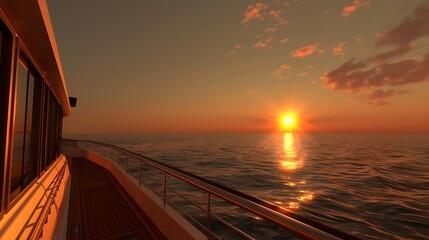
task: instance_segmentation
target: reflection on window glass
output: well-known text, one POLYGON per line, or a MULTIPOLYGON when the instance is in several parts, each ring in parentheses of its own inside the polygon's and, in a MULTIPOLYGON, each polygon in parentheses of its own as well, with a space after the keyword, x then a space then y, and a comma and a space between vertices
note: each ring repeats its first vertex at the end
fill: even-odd
POLYGON ((11 178, 11 187, 10 194, 11 192, 10 200, 14 199, 21 191, 22 170, 22 166, 24 155, 24 144, 25 136, 24 132, 25 128, 25 113, 26 109, 27 87, 27 78, 28 72, 25 66, 20 63, 18 68, 17 79, 16 88, 17 86, 16 93, 15 116, 14 135, 14 139, 12 159, 11 178))
POLYGON ((34 90, 34 83, 35 79, 33 75, 30 73, 28 81, 27 96, 27 106, 25 134, 25 141, 23 169, 23 187, 25 187, 33 180, 35 175, 33 170, 36 164, 33 159, 34 159, 33 152, 35 151, 31 151, 32 145, 32 122, 33 112, 34 90))
POLYGON ((19 64, 16 82, 17 80, 15 115, 14 138, 11 172, 11 181, 10 200, 13 200, 35 177, 36 160, 33 155, 32 146, 33 111, 34 89, 35 78, 21 62, 19 64))

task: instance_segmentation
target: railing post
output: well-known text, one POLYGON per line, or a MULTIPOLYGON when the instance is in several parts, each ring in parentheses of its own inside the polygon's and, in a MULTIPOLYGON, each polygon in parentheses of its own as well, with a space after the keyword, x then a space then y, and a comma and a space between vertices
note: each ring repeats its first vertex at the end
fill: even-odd
POLYGON ((210 225, 211 226, 210 216, 210 214, 211 216, 210 211, 211 206, 210 195, 211 197, 210 192, 207 192, 207 239, 210 239, 211 233, 211 229, 210 225))
POLYGON ((167 186, 167 175, 165 171, 164 173, 164 185, 163 183, 164 187, 163 197, 164 201, 164 209, 166 206, 166 192, 167 188, 166 190, 167 186))

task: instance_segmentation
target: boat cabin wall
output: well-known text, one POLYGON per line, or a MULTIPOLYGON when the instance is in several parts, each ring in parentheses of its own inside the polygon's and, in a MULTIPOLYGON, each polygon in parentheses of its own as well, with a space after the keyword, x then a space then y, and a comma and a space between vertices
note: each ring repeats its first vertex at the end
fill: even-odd
POLYGON ((63 116, 69 113, 68 97, 56 48, 56 43, 52 41, 53 34, 48 15, 45 1, 15 0, 17 1, 0 1, 0 157, 0 224, 14 208, 27 198, 31 188, 53 167, 53 163, 60 157, 60 142, 62 131, 62 122, 63 116), (48 52, 41 51, 51 48, 48 52), (62 100, 67 98, 67 103, 62 100))

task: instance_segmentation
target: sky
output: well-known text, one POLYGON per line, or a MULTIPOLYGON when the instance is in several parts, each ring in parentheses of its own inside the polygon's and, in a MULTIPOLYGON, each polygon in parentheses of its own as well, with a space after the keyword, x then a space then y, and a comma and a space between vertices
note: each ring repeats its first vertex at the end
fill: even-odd
POLYGON ((69 95, 78 98, 77 107, 72 109, 72 115, 64 119, 64 133, 177 133, 256 132, 277 131, 279 117, 286 113, 294 114, 301 132, 370 132, 429 133, 429 1, 425 0, 290 0, 250 1, 238 0, 194 1, 90 0, 59 1, 47 0, 61 59, 69 95))

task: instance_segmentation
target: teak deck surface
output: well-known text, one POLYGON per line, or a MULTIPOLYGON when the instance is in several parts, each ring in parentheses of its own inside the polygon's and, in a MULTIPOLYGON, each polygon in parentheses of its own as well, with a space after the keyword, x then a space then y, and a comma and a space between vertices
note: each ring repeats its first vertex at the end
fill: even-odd
POLYGON ((165 238, 135 203, 113 176, 107 170, 84 158, 73 158, 70 162, 70 166, 72 177, 72 182, 69 211, 67 239, 133 239, 165 239, 165 238))

